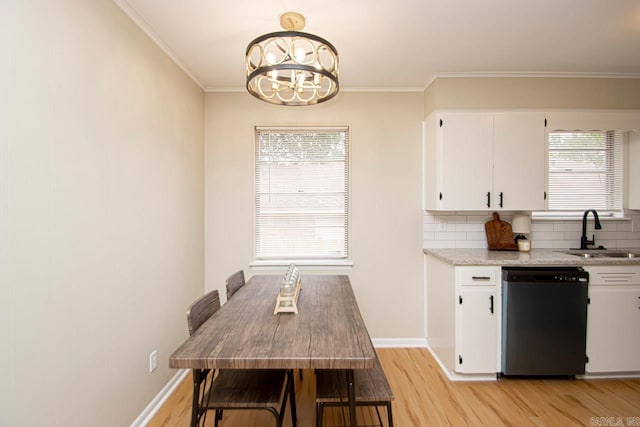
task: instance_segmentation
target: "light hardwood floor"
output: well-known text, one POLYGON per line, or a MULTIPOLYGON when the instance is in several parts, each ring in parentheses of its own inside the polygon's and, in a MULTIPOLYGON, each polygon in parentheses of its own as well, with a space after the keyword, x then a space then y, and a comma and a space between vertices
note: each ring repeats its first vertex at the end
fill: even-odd
MULTIPOLYGON (((395 395, 393 406, 394 425, 398 427, 417 426, 570 426, 615 425, 620 416, 621 426, 640 426, 640 380, 588 380, 542 379, 531 380, 511 379, 489 382, 450 382, 442 373, 439 367, 428 351, 424 349, 378 349, 378 354, 395 395), (602 419, 593 417, 615 417, 612 419, 602 419)), ((189 426, 191 396, 191 378, 187 377, 152 420, 148 427, 189 426)), ((314 376, 312 371, 305 371, 303 381, 296 384, 299 427, 314 427, 314 376)), ((266 427, 275 425, 273 417, 265 412, 240 411, 226 413, 220 427, 266 427)), ((339 412, 333 411, 324 416, 331 426, 342 422, 339 412)), ((375 420, 370 413, 363 413, 362 418, 369 425, 375 420)), ((290 416, 287 409, 285 427, 291 427, 290 416)))

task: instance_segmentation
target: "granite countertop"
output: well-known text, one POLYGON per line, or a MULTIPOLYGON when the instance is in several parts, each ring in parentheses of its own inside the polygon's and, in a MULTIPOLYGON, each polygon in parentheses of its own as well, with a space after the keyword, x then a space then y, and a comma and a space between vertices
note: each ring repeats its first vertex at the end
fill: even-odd
POLYGON ((631 252, 639 255, 634 258, 586 258, 565 253, 569 250, 555 249, 533 249, 529 252, 509 251, 501 251, 482 249, 423 249, 424 254, 431 255, 454 265, 486 265, 509 266, 532 265, 574 265, 578 266, 591 265, 640 265, 640 248, 612 249, 606 252, 631 252))

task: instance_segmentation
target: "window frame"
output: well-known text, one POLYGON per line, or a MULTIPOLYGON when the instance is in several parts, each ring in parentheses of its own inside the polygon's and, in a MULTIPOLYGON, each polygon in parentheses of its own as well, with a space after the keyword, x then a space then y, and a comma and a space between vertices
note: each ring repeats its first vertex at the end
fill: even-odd
MULTIPOLYGON (((549 156, 550 152, 549 143, 550 134, 564 132, 584 133, 593 132, 602 132, 606 134, 611 133, 619 135, 620 140, 619 161, 620 187, 620 193, 619 195, 620 205, 619 209, 598 209, 598 214, 601 219, 625 219, 624 210, 626 196, 625 192, 626 186, 625 181, 626 167, 626 150, 627 132, 613 129, 606 130, 600 129, 589 129, 591 130, 577 129, 569 131, 559 129, 546 132, 545 147, 545 189, 547 196, 545 211, 532 211, 532 218, 544 220, 569 220, 582 219, 585 209, 591 209, 591 206, 582 210, 550 210, 548 205, 549 199, 549 177, 550 173, 549 166, 549 156)), ((615 161, 608 155, 606 161, 615 161)), ((609 137, 606 142, 610 142, 609 137)))
POLYGON ((352 182, 352 174, 351 169, 352 165, 351 148, 352 143, 351 126, 343 124, 333 125, 324 124, 320 125, 304 124, 306 125, 256 125, 252 126, 253 150, 253 195, 254 199, 253 212, 253 259, 249 266, 265 269, 278 269, 293 263, 303 267, 311 267, 316 270, 339 269, 349 269, 353 266, 351 244, 352 226, 351 222, 352 218, 352 194, 351 190, 352 182), (304 258, 294 257, 271 259, 264 259, 258 258, 258 232, 258 206, 257 189, 258 181, 257 177, 258 171, 258 142, 257 135, 259 130, 271 130, 296 132, 329 130, 342 131, 346 133, 345 167, 346 191, 346 231, 345 236, 346 240, 346 256, 338 258, 304 258))

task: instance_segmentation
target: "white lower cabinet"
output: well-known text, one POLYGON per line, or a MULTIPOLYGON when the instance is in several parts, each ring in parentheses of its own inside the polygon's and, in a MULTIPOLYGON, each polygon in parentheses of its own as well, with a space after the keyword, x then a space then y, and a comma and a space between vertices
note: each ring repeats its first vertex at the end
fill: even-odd
POLYGON ((499 348, 500 344, 500 300, 501 266, 455 266, 433 256, 425 256, 426 278, 427 328, 427 342, 430 349, 451 378, 458 379, 472 378, 477 379, 495 378, 500 366, 499 348))
MULTIPOLYGON (((501 369, 501 272, 501 266, 455 266, 434 256, 425 256, 426 276, 427 342, 430 349, 450 376, 457 379, 482 378, 498 373, 501 369)), ((583 267, 590 273, 589 290, 589 303, 587 317, 587 355, 586 374, 611 375, 640 372, 640 265, 599 265, 583 267)))
POLYGON ((588 362, 586 366, 587 373, 635 372, 640 371, 640 266, 595 266, 585 268, 590 274, 588 315, 587 328, 587 350, 588 362))
POLYGON ((455 368, 456 372, 467 374, 485 374, 498 372, 498 364, 499 330, 498 315, 499 307, 498 300, 501 269, 497 267, 456 267, 456 283, 457 295, 455 320, 456 324, 456 359, 455 368))

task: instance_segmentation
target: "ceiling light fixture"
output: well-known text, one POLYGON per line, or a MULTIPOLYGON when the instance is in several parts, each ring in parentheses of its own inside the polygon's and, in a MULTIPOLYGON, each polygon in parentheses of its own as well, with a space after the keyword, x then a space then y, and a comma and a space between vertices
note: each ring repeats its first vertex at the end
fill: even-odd
POLYGON ((297 106, 312 105, 326 101, 334 97, 339 92, 338 71, 338 53, 334 46, 326 40, 315 35, 301 32, 305 25, 305 18, 296 12, 287 12, 280 17, 280 24, 286 31, 269 33, 258 37, 249 44, 246 51, 246 66, 247 72, 246 87, 249 93, 259 99, 273 104, 297 106))

